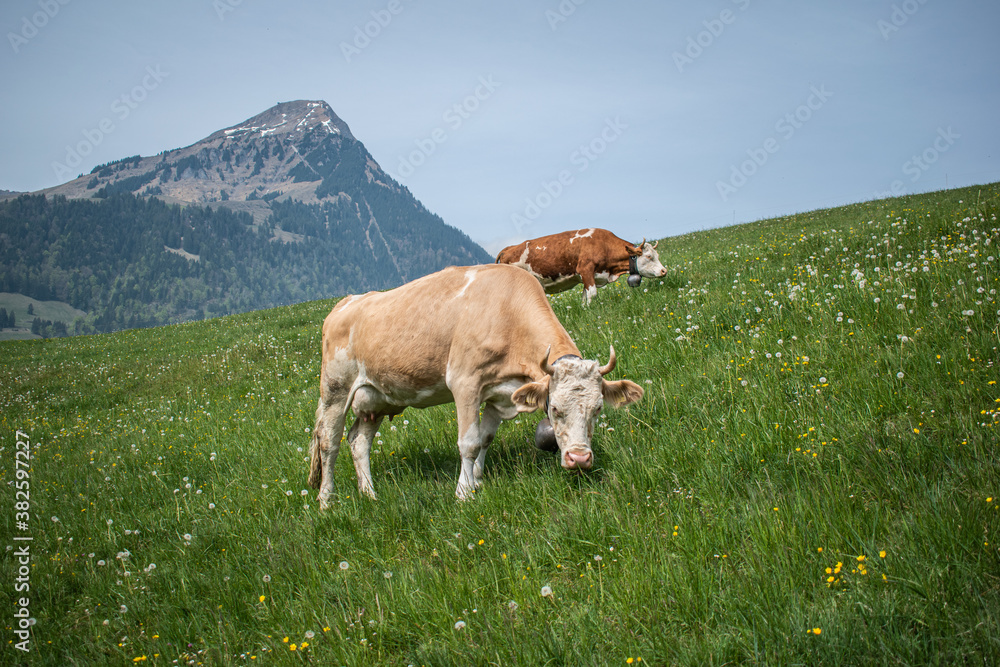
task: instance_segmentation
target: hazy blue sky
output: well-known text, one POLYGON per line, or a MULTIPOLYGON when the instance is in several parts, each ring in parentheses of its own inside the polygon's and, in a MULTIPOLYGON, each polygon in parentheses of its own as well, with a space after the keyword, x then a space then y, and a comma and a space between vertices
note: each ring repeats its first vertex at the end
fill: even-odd
POLYGON ((94 147, 72 175, 121 157, 182 147, 261 112, 281 100, 327 100, 386 171, 405 184, 429 208, 494 252, 509 241, 597 225, 631 239, 660 237, 901 192, 916 192, 1000 180, 1000 39, 1000 3, 990 0, 853 0, 809 3, 754 0, 613 3, 608 0, 553 0, 493 2, 398 0, 344 2, 237 0, 123 1, 5 0, 0 10, 3 113, 0 134, 0 189, 35 190, 67 180, 54 165, 67 162, 67 148, 84 142, 94 147))

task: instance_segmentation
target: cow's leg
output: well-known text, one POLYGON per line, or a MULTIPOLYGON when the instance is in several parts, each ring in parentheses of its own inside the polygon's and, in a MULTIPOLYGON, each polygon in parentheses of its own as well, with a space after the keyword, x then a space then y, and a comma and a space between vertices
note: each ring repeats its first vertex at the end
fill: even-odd
POLYGON ((480 444, 480 450, 473 469, 474 485, 477 490, 481 487, 486 453, 502 420, 499 412, 492 405, 487 404, 482 413, 479 426, 480 444))
POLYGON ((501 419, 494 408, 487 405, 480 420, 480 405, 477 397, 464 401, 456 400, 459 436, 458 445, 461 458, 461 466, 456 495, 460 500, 471 499, 475 490, 481 486, 486 451, 493 438, 501 419))
POLYGON ((341 395, 323 387, 318 405, 310 450, 310 473, 308 482, 311 487, 319 489, 318 500, 321 511, 327 509, 334 489, 334 475, 335 463, 339 452, 345 421, 345 407, 346 395, 341 395))
POLYGON ((374 489, 370 469, 370 454, 372 443, 383 416, 370 413, 363 412, 356 417, 348 435, 348 441, 350 445, 358 481, 359 491, 373 499, 377 499, 374 489))
POLYGON ((595 278, 594 274, 595 270, 595 265, 591 262, 582 263, 577 265, 577 271, 581 277, 584 289, 583 294, 583 306, 588 305, 593 297, 596 296, 597 290, 595 278))

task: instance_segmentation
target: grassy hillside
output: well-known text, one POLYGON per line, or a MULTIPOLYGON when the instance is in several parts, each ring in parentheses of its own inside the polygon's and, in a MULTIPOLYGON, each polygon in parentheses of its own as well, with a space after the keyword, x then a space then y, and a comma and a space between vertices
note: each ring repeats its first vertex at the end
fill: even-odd
POLYGON ((31 333, 31 323, 37 317, 44 321, 61 321, 71 325, 77 318, 86 316, 85 312, 76 309, 68 304, 57 301, 37 301, 20 294, 5 292, 0 292, 0 307, 15 315, 16 328, 0 331, 0 340, 31 339, 38 337, 31 333), (32 305, 32 314, 28 314, 28 306, 32 305))
MULTIPOLYGON (((616 284, 600 290, 592 307, 581 309, 579 289, 552 298, 553 306, 586 355, 604 360, 613 342, 621 360, 613 375, 642 383, 647 395, 626 411, 606 410, 595 434, 596 469, 572 475, 532 445, 536 414, 502 425, 487 458, 486 484, 473 503, 455 502, 458 458, 453 407, 408 411, 382 428, 371 465, 380 501, 359 498, 347 448, 337 463, 338 504, 321 514, 305 480, 319 369, 320 325, 333 300, 176 326, 90 337, 0 343, 0 401, 7 510, 0 514, 4 535, 30 536, 31 654, 14 650, 16 618, 7 613, 5 659, 41 664, 461 664, 994 664, 1000 661, 1000 472, 996 466, 1000 405, 998 263, 1000 186, 994 185, 849 206, 666 239, 658 246, 669 276, 634 289, 616 284), (30 482, 31 518, 16 524, 13 481, 30 482), (31 436, 31 473, 15 471, 16 430, 31 436)), ((8 608, 18 564, 10 548, 2 558, 8 608)))

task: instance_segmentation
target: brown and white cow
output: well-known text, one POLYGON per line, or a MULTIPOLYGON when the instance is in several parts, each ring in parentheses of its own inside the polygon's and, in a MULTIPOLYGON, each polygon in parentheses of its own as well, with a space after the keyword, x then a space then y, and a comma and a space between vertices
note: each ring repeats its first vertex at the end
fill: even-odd
POLYGON ((334 307, 323 323, 320 395, 311 445, 309 485, 318 489, 320 508, 328 507, 334 488, 333 473, 348 410, 353 409, 356 418, 347 436, 361 492, 375 499, 369 455, 374 435, 383 419, 400 414, 407 407, 421 408, 452 402, 456 405, 461 468, 455 496, 467 500, 481 484, 485 454, 501 421, 544 408, 554 428, 562 467, 569 469, 589 469, 593 464, 591 441, 595 421, 605 402, 618 408, 641 399, 643 388, 627 380, 609 381, 602 378, 616 366, 613 346, 607 366, 584 358, 553 312, 538 281, 520 269, 499 264, 468 267, 451 267, 389 291, 346 297, 334 307))
POLYGON ((539 280, 546 292, 551 294, 569 289, 582 282, 584 286, 583 303, 587 305, 596 293, 598 287, 614 281, 624 274, 653 278, 662 277, 667 274, 656 251, 656 245, 643 242, 636 246, 603 229, 591 228, 559 233, 526 241, 503 249, 498 255, 496 263, 513 265, 527 270, 539 280))

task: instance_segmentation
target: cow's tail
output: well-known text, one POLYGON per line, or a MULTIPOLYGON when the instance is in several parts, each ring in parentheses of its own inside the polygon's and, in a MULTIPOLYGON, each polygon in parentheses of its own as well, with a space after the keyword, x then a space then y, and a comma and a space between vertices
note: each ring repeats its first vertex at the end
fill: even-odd
POLYGON ((512 250, 513 246, 509 246, 502 249, 498 254, 495 263, 498 264, 502 263, 507 264, 511 263, 508 254, 512 250))
POLYGON ((320 398, 320 403, 316 413, 316 420, 314 425, 310 447, 310 467, 308 479, 308 483, 311 488, 318 489, 322 482, 322 459, 320 449, 320 439, 323 427, 323 422, 322 417, 325 411, 320 398))
POLYGON ((310 467, 308 483, 311 488, 319 489, 323 480, 323 472, 321 442, 324 432, 328 432, 328 437, 337 439, 333 444, 339 446, 343 436, 345 416, 353 402, 355 394, 364 383, 364 379, 359 377, 354 382, 344 402, 339 405, 339 412, 334 410, 332 415, 328 412, 329 407, 336 404, 338 397, 332 396, 329 403, 325 402, 321 394, 316 412, 316 416, 310 446, 310 467))

